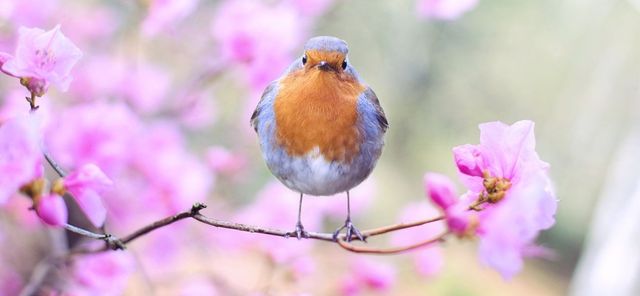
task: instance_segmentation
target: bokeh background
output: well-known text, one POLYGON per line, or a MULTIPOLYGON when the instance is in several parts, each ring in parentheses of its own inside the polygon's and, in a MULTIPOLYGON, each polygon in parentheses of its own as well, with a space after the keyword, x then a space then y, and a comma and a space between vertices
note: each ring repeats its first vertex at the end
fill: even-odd
MULTIPOLYGON (((456 145, 479 142, 478 123, 497 120, 510 123, 526 118, 536 122, 537 152, 549 163, 559 202, 556 225, 539 237, 539 243, 555 252, 550 258, 527 260, 523 272, 508 282, 479 262, 474 241, 448 240, 432 258, 438 272, 416 273, 412 255, 360 258, 331 244, 276 240, 202 226, 193 221, 183 222, 133 242, 125 259, 77 260, 50 273, 49 285, 82 288, 77 291, 132 295, 249 295, 352 295, 350 288, 365 295, 537 295, 590 294, 579 288, 599 284, 588 272, 600 267, 580 256, 598 257, 600 246, 621 227, 612 212, 637 202, 637 149, 640 78, 640 1, 604 0, 530 1, 482 0, 456 15, 434 16, 418 8, 421 2, 457 2, 453 1, 314 0, 250 1, 35 1, 9 0, 0 5, 0 51, 13 52, 19 26, 51 28, 60 22, 63 31, 85 54, 72 73, 75 78, 68 93, 52 90, 40 101, 50 123, 46 135, 47 148, 69 170, 86 162, 97 162, 116 183, 116 190, 104 198, 110 212, 107 229, 121 236, 148 222, 189 207, 193 201, 205 201, 211 206, 204 213, 213 217, 282 228, 294 227, 297 195, 281 187, 265 166, 248 120, 264 86, 300 55, 304 40, 315 35, 335 35, 349 42, 351 63, 376 92, 390 122, 385 149, 374 174, 354 194, 356 225, 365 229, 399 222, 404 207, 426 201, 422 180, 427 170, 457 177, 450 149, 456 145), (382 271, 372 277, 383 284, 353 284, 368 263, 382 271), (113 269, 81 275, 85 270, 104 265, 113 269), (122 283, 111 287, 106 281, 122 283)), ((0 217, 2 272, 6 295, 12 295, 30 281, 34 267, 52 252, 52 241, 78 244, 78 239, 34 222, 25 197, 16 197, 3 207, 0 217)), ((307 198, 302 209, 311 230, 332 231, 344 219, 344 197, 307 198)), ((638 246, 638 218, 628 220, 632 229, 618 255, 628 259, 628 265, 605 267, 608 284, 619 287, 614 278, 621 273, 632 279, 626 294, 638 293, 638 246)), ((4 77, 0 80, 1 120, 28 109, 22 98, 26 94, 14 78, 4 77)), ((631 218, 638 209, 619 213, 631 218)), ((383 238, 371 244, 389 244, 383 238)))

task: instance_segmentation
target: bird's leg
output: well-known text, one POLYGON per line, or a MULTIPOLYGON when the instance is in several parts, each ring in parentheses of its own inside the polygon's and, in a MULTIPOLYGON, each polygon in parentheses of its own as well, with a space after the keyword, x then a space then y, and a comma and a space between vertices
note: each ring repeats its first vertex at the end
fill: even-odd
POLYGON ((304 237, 304 238, 308 238, 309 234, 305 231, 303 226, 301 222, 301 211, 303 195, 304 194, 300 193, 299 205, 298 210, 298 219, 296 224, 295 231, 296 236, 299 240, 304 237))
POLYGON ((347 217, 343 226, 340 227, 334 232, 333 237, 334 241, 337 241, 339 233, 343 230, 341 229, 346 229, 346 235, 345 237, 348 242, 350 242, 353 234, 354 235, 361 241, 366 241, 365 239, 359 230, 353 226, 350 216, 350 198, 349 191, 347 191, 347 217))

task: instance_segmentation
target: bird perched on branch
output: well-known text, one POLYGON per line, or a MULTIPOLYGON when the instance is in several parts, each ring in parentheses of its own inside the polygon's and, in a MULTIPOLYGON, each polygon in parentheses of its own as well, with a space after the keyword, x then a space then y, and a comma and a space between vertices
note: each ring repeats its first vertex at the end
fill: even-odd
POLYGON ((302 195, 328 196, 346 191, 347 199, 347 217, 344 225, 334 232, 334 239, 346 228, 346 239, 350 240, 353 235, 364 241, 362 234, 351 224, 349 191, 367 178, 375 166, 384 145, 383 137, 388 125, 387 119, 375 93, 362 80, 349 62, 347 42, 335 37, 321 36, 308 40, 304 48, 304 54, 290 65, 283 75, 266 88, 251 118, 251 124, 257 133, 263 156, 269 169, 284 185, 300 194, 297 223, 294 232, 299 239, 308 235, 301 222, 302 195))

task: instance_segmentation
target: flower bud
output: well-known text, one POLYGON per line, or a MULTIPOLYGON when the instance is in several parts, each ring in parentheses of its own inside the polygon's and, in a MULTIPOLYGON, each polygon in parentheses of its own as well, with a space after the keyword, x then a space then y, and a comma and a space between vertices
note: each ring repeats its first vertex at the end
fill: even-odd
POLYGON ((455 192, 455 188, 453 182, 447 177, 443 175, 434 173, 427 173, 424 178, 425 191, 432 201, 435 204, 442 209, 445 210, 457 202, 457 198, 455 192))
POLYGON ((446 222, 448 227, 451 232, 461 237, 470 236, 474 234, 476 226, 477 226, 476 213, 468 210, 468 206, 467 206, 462 202, 448 208, 446 212, 446 222))
POLYGON ((49 194, 40 197, 37 202, 35 206, 36 212, 39 217, 47 224, 53 226, 62 226, 67 223, 68 215, 67 209, 66 205, 64 201, 60 196, 53 194, 49 194))

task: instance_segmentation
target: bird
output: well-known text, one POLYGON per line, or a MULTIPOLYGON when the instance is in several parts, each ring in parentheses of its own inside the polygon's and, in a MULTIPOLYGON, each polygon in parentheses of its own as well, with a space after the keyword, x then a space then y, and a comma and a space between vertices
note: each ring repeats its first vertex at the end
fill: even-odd
POLYGON ((347 202, 347 217, 343 225, 333 233, 333 240, 337 239, 342 230, 346 231, 345 239, 350 242, 353 236, 365 242, 363 235, 353 224, 351 220, 349 191, 367 178, 373 170, 382 152, 385 134, 389 125, 383 109, 375 93, 360 77, 348 59, 348 44, 335 36, 319 36, 309 39, 304 46, 304 52, 284 71, 283 75, 269 84, 264 91, 249 122, 257 134, 262 155, 268 168, 277 179, 291 190, 299 193, 298 218, 293 234, 299 239, 310 237, 301 221, 303 195, 328 196, 346 192, 347 202))

